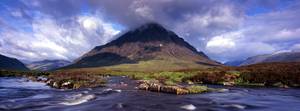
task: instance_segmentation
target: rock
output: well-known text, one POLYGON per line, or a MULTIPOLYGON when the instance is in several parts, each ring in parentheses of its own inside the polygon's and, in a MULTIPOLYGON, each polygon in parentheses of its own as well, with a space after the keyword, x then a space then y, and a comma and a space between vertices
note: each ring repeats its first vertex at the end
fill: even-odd
POLYGON ((67 81, 69 82, 66 82, 62 83, 62 86, 66 86, 71 84, 71 82, 67 81))
POLYGON ((178 86, 164 86, 162 87, 161 88, 161 92, 170 93, 176 94, 179 95, 188 94, 189 93, 188 90, 182 88, 178 86))
POLYGON ((53 81, 53 80, 50 79, 46 81, 47 86, 48 85, 51 85, 53 81))
POLYGON ((141 83, 138 87, 138 89, 144 90, 148 90, 149 86, 148 84, 144 83, 142 85, 141 83))
POLYGON ((274 83, 272 86, 283 88, 289 88, 289 86, 284 84, 281 82, 276 82, 278 83, 274 83))
POLYGON ((66 81, 68 82, 65 82, 61 84, 61 88, 70 89, 74 88, 73 87, 73 85, 70 81, 66 81))
POLYGON ((149 89, 148 90, 157 92, 161 92, 160 91, 162 85, 158 83, 150 83, 149 89))
POLYGON ((235 82, 233 81, 229 82, 223 82, 223 85, 226 86, 234 86, 235 84, 235 82))
POLYGON ((37 79, 37 81, 41 82, 45 82, 49 79, 43 76, 38 76, 37 79))
POLYGON ((190 85, 191 85, 195 84, 191 81, 188 81, 186 82, 190 85))
POLYGON ((33 76, 28 76, 27 79, 33 81, 37 81, 37 77, 33 76))
POLYGON ((59 84, 57 82, 53 82, 52 87, 57 88, 59 88, 59 84))

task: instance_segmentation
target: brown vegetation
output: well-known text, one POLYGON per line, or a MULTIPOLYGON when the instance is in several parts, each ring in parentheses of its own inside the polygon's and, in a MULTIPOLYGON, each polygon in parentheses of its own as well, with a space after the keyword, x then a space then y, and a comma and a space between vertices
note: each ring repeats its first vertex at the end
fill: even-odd
POLYGON ((293 87, 299 87, 300 81, 300 63, 293 62, 295 63, 265 63, 246 66, 240 67, 230 67, 214 68, 213 70, 207 71, 201 71, 199 72, 194 76, 188 78, 184 78, 185 81, 190 80, 194 82, 197 82, 209 84, 225 84, 226 82, 230 82, 236 85, 256 85, 273 86, 284 87, 288 86, 293 87))
POLYGON ((241 78, 248 81, 250 83, 265 83, 265 85, 269 86, 274 84, 277 83, 281 83, 289 86, 293 86, 298 87, 300 83, 300 63, 294 62, 292 63, 265 63, 252 65, 241 67, 238 68, 238 69, 241 73, 241 78))

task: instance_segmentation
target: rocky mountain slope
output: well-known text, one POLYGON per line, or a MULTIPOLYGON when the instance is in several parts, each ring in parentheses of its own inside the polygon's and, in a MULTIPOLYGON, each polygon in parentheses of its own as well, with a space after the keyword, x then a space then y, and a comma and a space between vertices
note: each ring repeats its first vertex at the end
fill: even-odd
POLYGON ((193 68, 206 67, 220 65, 219 63, 212 60, 207 57, 203 52, 199 52, 192 46, 181 38, 177 36, 174 32, 167 30, 159 24, 154 23, 150 23, 141 26, 134 30, 128 32, 124 34, 118 38, 104 45, 96 47, 78 59, 72 64, 64 68, 78 68, 97 67, 114 68, 122 70, 125 69, 152 69, 156 70, 163 69, 180 69, 193 68))
POLYGON ((29 70, 23 63, 18 60, 14 58, 7 57, 3 55, 0 54, 0 69, 3 70, 14 70, 23 71, 27 71, 29 70))

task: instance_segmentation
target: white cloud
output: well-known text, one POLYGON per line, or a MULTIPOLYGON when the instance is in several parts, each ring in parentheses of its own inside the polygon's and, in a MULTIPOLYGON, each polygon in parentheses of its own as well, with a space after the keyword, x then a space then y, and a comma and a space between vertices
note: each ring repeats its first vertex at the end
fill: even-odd
POLYGON ((243 59, 247 58, 248 57, 256 55, 272 53, 272 52, 276 51, 275 47, 266 43, 265 43, 258 41, 249 41, 247 36, 244 34, 248 31, 245 29, 243 30, 229 32, 213 37, 207 42, 205 50, 210 57, 217 59, 223 62, 230 60, 243 59))
POLYGON ((113 28, 111 24, 105 22, 96 16, 81 16, 74 18, 72 24, 60 24, 54 19, 50 17, 46 17, 35 19, 32 23, 32 31, 28 32, 18 31, 7 29, 1 32, 0 31, 1 40, 3 44, 0 48, 0 52, 13 57, 26 60, 31 60, 56 59, 64 59, 71 60, 75 59, 90 50, 94 47, 106 43, 116 35, 119 31, 113 28))
POLYGON ((87 29, 88 30, 97 30, 95 29, 99 26, 98 25, 94 19, 88 18, 90 19, 85 19, 82 23, 83 27, 87 29))
POLYGON ((24 15, 19 11, 12 11, 11 14, 16 17, 22 17, 24 15))
POLYGON ((209 53, 219 54, 227 52, 231 50, 235 50, 237 43, 235 42, 238 42, 241 38, 242 40, 244 36, 242 31, 238 31, 236 32, 232 32, 226 33, 213 37, 207 42, 206 46, 206 50, 210 52, 209 53))
POLYGON ((225 50, 230 50, 230 49, 235 47, 236 45, 236 43, 231 39, 218 36, 211 39, 211 40, 207 42, 206 49, 209 49, 207 50, 213 53, 223 53, 227 51, 225 50))
POLYGON ((134 13, 140 17, 144 18, 142 19, 152 20, 154 19, 152 13, 153 13, 151 8, 145 4, 145 1, 141 0, 139 1, 133 1, 133 2, 130 6, 130 8, 134 13))
POLYGON ((297 29, 283 29, 276 33, 274 37, 275 40, 280 40, 284 41, 296 39, 300 38, 300 28, 295 28, 297 29))
POLYGON ((291 49, 294 51, 300 52, 300 43, 298 44, 294 44, 291 49))

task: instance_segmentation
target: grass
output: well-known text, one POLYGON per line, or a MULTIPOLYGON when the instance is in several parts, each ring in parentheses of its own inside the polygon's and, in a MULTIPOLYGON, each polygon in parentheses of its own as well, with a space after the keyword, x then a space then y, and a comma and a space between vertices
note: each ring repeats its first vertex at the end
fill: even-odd
POLYGON ((5 70, 0 70, 0 77, 13 77, 28 76, 37 76, 46 75, 46 76, 51 74, 48 72, 31 71, 19 71, 5 70))
POLYGON ((188 69, 197 69, 202 68, 204 69, 209 67, 207 66, 206 66, 194 63, 195 62, 186 61, 182 61, 176 60, 176 61, 171 59, 171 60, 168 61, 164 60, 155 60, 141 61, 135 64, 122 64, 120 65, 101 67, 106 70, 121 71, 126 71, 143 72, 155 72, 170 71, 188 69))
POLYGON ((189 86, 185 88, 190 92, 188 93, 194 94, 206 92, 208 91, 208 87, 206 86, 189 86))

